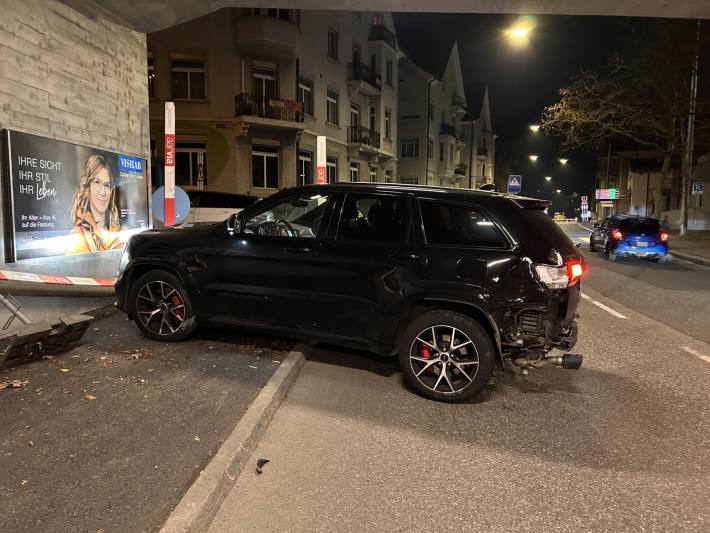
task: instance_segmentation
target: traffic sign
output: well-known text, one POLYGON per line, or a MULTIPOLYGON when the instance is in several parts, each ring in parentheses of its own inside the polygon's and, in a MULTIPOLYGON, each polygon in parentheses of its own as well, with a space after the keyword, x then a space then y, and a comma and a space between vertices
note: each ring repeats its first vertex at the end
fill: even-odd
POLYGON ((165 187, 160 187, 152 194, 152 211, 155 218, 165 223, 166 226, 179 222, 188 215, 190 207, 190 199, 186 192, 181 188, 176 186, 174 189, 174 219, 169 225, 165 219, 165 187))
POLYGON ((518 194, 521 192, 522 176, 520 175, 508 175, 508 193, 514 194, 518 194))
POLYGON ((692 190, 691 195, 703 195, 704 189, 704 182, 693 181, 692 184, 692 190))

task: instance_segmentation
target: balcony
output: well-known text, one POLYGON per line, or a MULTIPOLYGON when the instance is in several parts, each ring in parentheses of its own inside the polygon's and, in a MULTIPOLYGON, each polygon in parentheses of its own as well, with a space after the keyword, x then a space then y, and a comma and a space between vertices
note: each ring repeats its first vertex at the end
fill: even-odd
POLYGON ((250 9, 245 11, 253 14, 236 17, 232 23, 235 49, 247 55, 253 55, 278 59, 294 59, 298 54, 298 47, 300 32, 298 24, 298 10, 267 10, 276 12, 282 17, 258 13, 266 13, 267 9, 250 9))
POLYGON ((488 158, 488 149, 479 147, 476 152, 477 158, 480 160, 487 160, 488 158))
POLYGON ((458 175, 465 176, 467 171, 467 164, 462 162, 457 164, 456 168, 454 170, 454 174, 458 175))
POLYGON ((381 147, 381 141, 380 132, 361 126, 352 126, 347 128, 347 140, 349 147, 356 148, 359 152, 368 153, 376 153, 381 147))
POLYGON ((460 136, 459 135, 454 125, 445 123, 441 123, 440 130, 440 135, 446 135, 452 137, 457 138, 460 136))
POLYGON ((397 50, 397 42, 395 34, 388 29, 384 24, 374 24, 370 26, 369 35, 369 41, 383 41, 387 43, 392 49, 397 50))
POLYGON ((247 93, 242 93, 235 96, 235 123, 242 128, 241 135, 246 135, 250 125, 265 126, 280 129, 296 130, 302 132, 304 128, 303 102, 298 101, 264 97, 247 93))
POLYGON ((349 63, 347 66, 347 71, 348 89, 351 94, 358 92, 366 96, 375 96, 380 94, 381 90, 381 76, 375 71, 368 66, 362 63, 349 63))
POLYGON ((466 111, 467 104, 466 100, 462 97, 456 94, 454 94, 452 98, 452 106, 454 114, 461 116, 465 115, 466 111))

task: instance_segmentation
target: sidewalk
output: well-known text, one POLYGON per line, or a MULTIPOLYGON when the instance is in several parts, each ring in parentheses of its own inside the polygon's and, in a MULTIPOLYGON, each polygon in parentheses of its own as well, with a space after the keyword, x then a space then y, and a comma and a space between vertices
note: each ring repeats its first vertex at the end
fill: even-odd
POLYGON ((676 231, 670 232, 670 251, 673 256, 695 263, 707 266, 710 266, 710 231, 688 231, 685 237, 680 237, 676 231))

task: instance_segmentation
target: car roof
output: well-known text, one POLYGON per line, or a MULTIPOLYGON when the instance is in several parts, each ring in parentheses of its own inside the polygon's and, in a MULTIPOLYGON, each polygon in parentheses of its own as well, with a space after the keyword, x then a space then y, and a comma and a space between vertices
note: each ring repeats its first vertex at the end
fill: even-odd
POLYGON ((383 192, 406 194, 422 195, 444 199, 464 201, 473 201, 496 202, 511 200, 520 207, 543 209, 549 205, 550 201, 521 196, 484 190, 463 189, 459 188, 439 186, 427 186, 415 184, 360 182, 338 182, 336 183, 307 185, 285 189, 289 191, 314 191, 348 192, 352 193, 383 192))

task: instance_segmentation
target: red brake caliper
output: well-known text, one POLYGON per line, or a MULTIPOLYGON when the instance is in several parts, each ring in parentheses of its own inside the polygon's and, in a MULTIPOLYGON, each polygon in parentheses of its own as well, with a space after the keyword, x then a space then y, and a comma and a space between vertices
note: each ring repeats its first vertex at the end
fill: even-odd
MULTIPOLYGON (((429 347, 425 344, 421 344, 420 349, 420 356, 425 359, 429 359, 431 355, 429 347)), ((435 365, 431 365, 424 371, 428 374, 433 374, 433 366, 435 365)))
MULTIPOLYGON (((173 295, 171 298, 171 302, 174 306, 178 306, 182 303, 181 302, 177 295, 173 295)), ((183 315, 184 309, 183 307, 179 307, 181 308, 174 309, 174 314, 178 317, 182 319, 183 315)))

